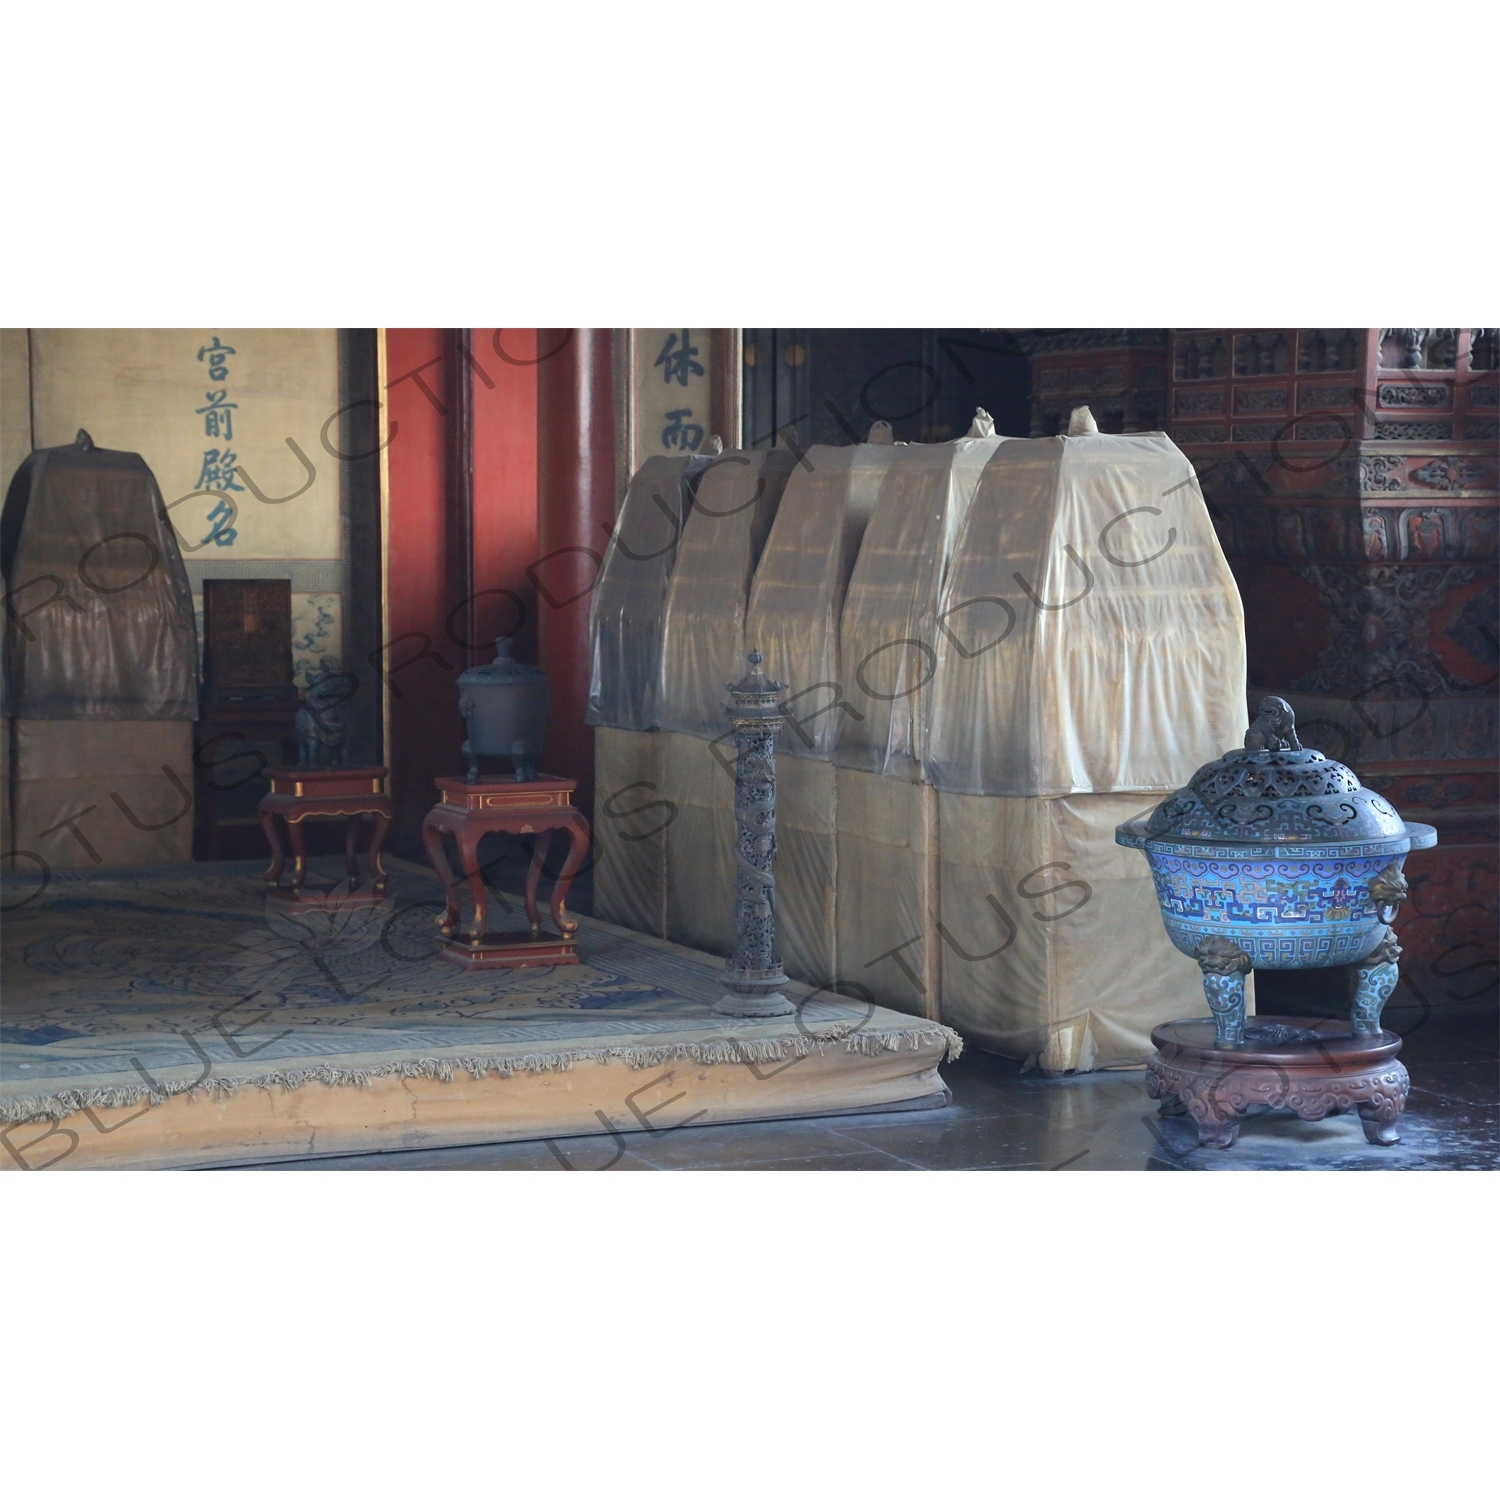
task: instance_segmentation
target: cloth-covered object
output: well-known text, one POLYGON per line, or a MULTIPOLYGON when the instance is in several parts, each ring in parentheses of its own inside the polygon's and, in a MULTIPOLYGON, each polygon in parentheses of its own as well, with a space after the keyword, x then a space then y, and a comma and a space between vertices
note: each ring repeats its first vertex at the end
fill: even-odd
POLYGON ((940 993, 936 946, 938 834, 936 792, 929 784, 836 765, 834 786, 836 826, 836 937, 839 975, 845 983, 845 992, 909 1014, 934 1017, 939 1013, 940 993))
POLYGON ((590 688, 585 722, 627 730, 646 730, 655 727, 666 594, 697 478, 712 460, 706 456, 649 456, 629 484, 592 598, 590 613, 590 688))
POLYGON ((932 941, 936 907, 936 807, 922 768, 938 628, 938 611, 945 570, 985 465, 1003 442, 990 428, 948 444, 895 446, 846 593, 840 624, 840 679, 843 695, 835 717, 835 952, 844 990, 913 1014, 937 1015, 940 999, 932 941))
POLYGON ((662 636, 660 689, 657 712, 658 727, 712 739, 726 733, 726 684, 742 675, 746 652, 744 625, 750 582, 773 521, 795 458, 784 448, 766 450, 729 451, 713 459, 700 474, 682 535, 668 588, 662 636))
POLYGON ((1155 1023, 1206 1012, 1196 971, 1182 967, 1162 929, 1149 873, 1113 842, 1114 826, 1146 810, 1244 732, 1244 633, 1239 599, 1187 459, 1162 435, 1079 435, 1035 441, 974 435, 946 445, 893 445, 839 611, 834 601, 850 541, 835 525, 837 482, 801 511, 798 496, 821 492, 800 477, 789 482, 742 620, 739 583, 753 550, 753 475, 715 509, 747 504, 740 529, 687 531, 692 586, 680 556, 670 593, 686 602, 674 668, 670 619, 662 683, 676 682, 675 715, 691 732, 660 734, 657 746, 608 745, 602 758, 621 785, 652 780, 614 805, 667 801, 639 831, 664 821, 661 853, 631 852, 620 861, 652 885, 645 912, 664 910, 668 937, 704 950, 729 953, 734 929, 732 747, 721 705, 729 672, 708 666, 745 643, 769 649, 767 666, 797 694, 799 671, 838 682, 837 706, 821 716, 794 702, 791 713, 810 730, 836 721, 831 767, 788 726, 779 752, 777 898, 779 947, 789 973, 895 1009, 943 1021, 987 1048, 1060 1071, 1142 1065, 1155 1023), (831 613, 837 620, 837 658, 817 633, 831 613))
POLYGON ((1241 738, 1246 727, 1244 622, 1240 599, 1189 461, 1165 434, 1086 435, 1005 442, 987 463, 952 558, 943 591, 926 769, 940 790, 1016 797, 1053 796, 1080 792, 1171 791, 1241 738))
POLYGON ((845 597, 840 624, 840 670, 846 708, 837 709, 838 736, 832 757, 837 765, 920 781, 938 631, 937 614, 945 567, 986 463, 1007 438, 986 437, 941 444, 896 446, 883 480, 875 512, 867 526, 845 597))
POLYGON ((1199 973, 1176 952, 1162 927, 1152 880, 1141 859, 1112 841, 1117 823, 1145 815, 1160 799, 1153 793, 1083 794, 1054 798, 975 796, 938 792, 939 916, 931 941, 941 969, 942 1018, 965 1038, 985 1048, 1059 1072, 1142 1066, 1152 1056, 1151 1029, 1171 1019, 1208 1015, 1199 973))
POLYGON ((198 713, 196 636, 191 592, 174 533, 155 478, 139 454, 97 448, 82 431, 75 444, 32 452, 10 483, 0 524, 0 560, 7 589, 6 654, 8 713, 20 719, 194 720, 198 713))
POLYGON ((840 621, 846 588, 886 473, 900 449, 888 442, 839 447, 814 445, 793 468, 751 587, 746 627, 746 643, 765 654, 767 674, 787 684, 785 719, 778 741, 778 855, 775 869, 778 944, 786 972, 806 983, 828 984, 841 974, 836 941, 837 834, 834 768, 829 762, 847 700, 839 658, 840 621))
POLYGON ((831 984, 841 973, 835 941, 836 843, 835 768, 827 761, 778 754, 776 894, 777 940, 785 971, 803 982, 816 985, 831 984))
POLYGON ((662 783, 674 812, 666 833, 666 935, 670 941, 725 957, 733 953, 735 938, 735 879, 734 744, 732 735, 718 744, 695 735, 665 731, 660 735, 662 783))
POLYGON ((828 760, 837 737, 844 693, 839 660, 839 629, 846 587, 888 468, 901 450, 887 443, 839 447, 812 445, 792 471, 754 577, 748 604, 746 642, 764 655, 766 674, 787 684, 787 722, 778 742, 778 755, 828 760))
POLYGON ((676 815, 676 805, 664 793, 663 755, 667 736, 660 733, 600 726, 595 730, 595 806, 593 824, 593 912, 602 919, 658 937, 666 937, 666 869, 667 827, 676 815))
POLYGON ((1150 924, 1156 901, 1148 873, 1119 857, 1112 835, 1116 823, 1141 814, 1244 733, 1245 645, 1240 600, 1188 460, 1164 434, 1102 435, 1080 421, 1070 436, 1009 442, 986 465, 952 557, 943 589, 925 770, 938 790, 938 919, 931 937, 941 968, 942 1015, 984 1046, 1059 1071, 1142 1064, 1154 1024, 1206 1012, 1195 972, 1183 972, 1150 924))
POLYGON ((191 857, 194 816, 193 725, 179 720, 16 720, 11 727, 15 755, 11 763, 14 826, 6 847, 17 852, 7 866, 25 870, 94 869, 181 862, 191 857))

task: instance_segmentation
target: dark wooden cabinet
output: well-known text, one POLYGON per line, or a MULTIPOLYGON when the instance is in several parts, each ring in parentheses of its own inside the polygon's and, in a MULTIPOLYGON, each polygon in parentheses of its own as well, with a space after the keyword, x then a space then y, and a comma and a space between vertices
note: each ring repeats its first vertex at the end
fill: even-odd
POLYGON ((294 713, 297 696, 293 677, 291 587, 288 579, 211 579, 204 582, 204 705, 292 704, 294 713))
POLYGON ((293 676, 290 580, 283 579, 211 579, 204 582, 204 676, 200 718, 195 727, 195 858, 206 860, 258 858, 266 851, 258 820, 258 804, 268 785, 262 771, 271 766, 295 764, 297 750, 294 723, 299 704, 293 676))

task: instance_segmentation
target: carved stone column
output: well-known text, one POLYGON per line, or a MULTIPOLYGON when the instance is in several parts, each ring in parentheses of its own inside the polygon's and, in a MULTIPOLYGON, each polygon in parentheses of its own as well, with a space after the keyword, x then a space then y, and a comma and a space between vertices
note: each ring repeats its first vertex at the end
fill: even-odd
POLYGON ((788 981, 775 946, 775 882, 772 870, 776 853, 775 812, 775 741, 782 719, 780 697, 786 685, 768 680, 759 669, 763 656, 754 650, 749 655, 750 671, 738 684, 727 685, 733 701, 727 708, 734 725, 737 751, 735 787, 736 941, 733 955, 726 965, 726 991, 714 1007, 716 1014, 737 1017, 770 1017, 792 1014, 795 1008, 781 991, 788 981))

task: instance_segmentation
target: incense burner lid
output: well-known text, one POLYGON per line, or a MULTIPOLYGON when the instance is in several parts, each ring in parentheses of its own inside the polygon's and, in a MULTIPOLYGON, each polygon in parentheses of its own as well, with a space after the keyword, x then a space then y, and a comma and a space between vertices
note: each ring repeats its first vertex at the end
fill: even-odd
POLYGON ((1387 800, 1362 785, 1352 769, 1316 750, 1303 747, 1296 734, 1294 713, 1284 699, 1269 697, 1260 702, 1258 717, 1247 732, 1244 748, 1231 750, 1198 770, 1185 787, 1164 800, 1149 817, 1145 837, 1198 841, 1218 845, 1321 845, 1401 839, 1408 833, 1403 818, 1387 800))
POLYGON ((516 661, 511 655, 513 643, 510 637, 499 637, 495 642, 497 655, 494 661, 486 665, 470 667, 457 678, 460 688, 547 682, 547 674, 537 667, 516 661))

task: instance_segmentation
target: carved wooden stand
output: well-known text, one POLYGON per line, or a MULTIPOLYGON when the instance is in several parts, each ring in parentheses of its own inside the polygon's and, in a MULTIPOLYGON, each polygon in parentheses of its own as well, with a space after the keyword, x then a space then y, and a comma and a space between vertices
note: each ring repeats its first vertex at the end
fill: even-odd
POLYGON ((423 820, 423 839, 428 858, 446 886, 445 909, 437 924, 445 940, 440 955, 469 969, 576 964, 576 920, 567 916, 564 898, 587 853, 591 839, 587 820, 569 801, 577 782, 539 772, 534 779, 520 784, 509 778, 490 777, 471 782, 459 777, 435 778, 442 798, 423 820), (491 832, 539 835, 528 874, 525 902, 530 934, 485 932, 487 893, 478 856, 480 839, 491 832), (537 898, 540 879, 553 832, 562 830, 570 836, 570 851, 552 890, 550 913, 556 936, 543 936, 537 898), (458 936, 461 883, 466 881, 475 906, 474 918, 466 936, 458 936), (458 849, 461 872, 452 871, 444 851, 443 835, 452 834, 458 849))
POLYGON ((1399 1141, 1396 1125, 1409 1093, 1408 1073, 1396 1059, 1403 1042, 1394 1033, 1356 1034, 1346 1022, 1331 1020, 1303 1021, 1288 1018, 1260 1017, 1247 1020, 1241 1045, 1216 1043, 1213 1019, 1180 1020, 1157 1027, 1151 1035, 1158 1052, 1148 1065, 1147 1092, 1165 1114, 1190 1114, 1197 1125, 1200 1144, 1224 1149, 1235 1143, 1241 1118, 1247 1113, 1287 1108, 1303 1120, 1315 1120, 1357 1109, 1368 1142, 1389 1146, 1399 1141))
POLYGON ((263 875, 268 895, 298 905, 378 905, 384 898, 389 876, 381 862, 381 849, 394 817, 391 800, 384 790, 387 769, 383 766, 339 769, 277 768, 268 772, 272 788, 259 802, 259 822, 271 848, 271 863, 263 875), (329 892, 303 890, 307 872, 303 821, 312 818, 348 818, 344 851, 348 885, 329 892), (368 814, 375 820, 366 857, 372 885, 359 890, 359 867, 356 853, 357 819, 368 814), (294 860, 291 888, 280 886, 286 856, 277 827, 277 818, 284 824, 294 860))

